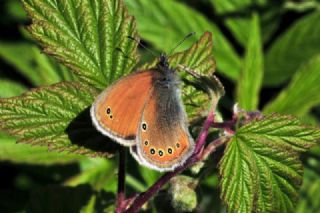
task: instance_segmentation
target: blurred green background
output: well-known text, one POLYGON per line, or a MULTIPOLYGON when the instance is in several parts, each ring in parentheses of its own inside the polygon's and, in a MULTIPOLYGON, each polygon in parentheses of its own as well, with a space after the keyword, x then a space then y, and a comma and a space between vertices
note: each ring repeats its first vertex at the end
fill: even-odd
MULTIPOLYGON (((257 101, 257 107, 265 112, 276 112, 296 115, 308 124, 319 125, 320 109, 320 1, 287 1, 247 0, 238 1, 232 0, 188 0, 184 1, 156 0, 125 0, 130 13, 136 17, 140 34, 144 43, 152 49, 160 51, 168 51, 189 32, 195 31, 199 37, 205 30, 213 32, 214 54, 217 64, 217 75, 225 86, 226 94, 219 106, 222 116, 226 119, 230 118, 233 104, 240 100, 239 90, 241 83, 240 74, 243 68, 253 30, 253 17, 258 17, 258 26, 261 36, 260 42, 262 54, 263 83, 257 101)), ((0 132, 0 212, 90 212, 93 205, 99 212, 112 210, 116 188, 117 158, 109 159, 91 159, 82 156, 62 153, 48 152, 45 147, 33 147, 23 144, 15 144, 15 139, 0 132)), ((24 28, 29 22, 19 0, 2 0, 0 8, 1 17, 0 52, 0 98, 18 96, 28 89, 61 81, 74 79, 67 68, 57 63, 54 59, 43 54, 24 28)), ((305 167, 304 182, 296 212, 320 212, 320 148, 316 147, 302 157, 305 167)), ((220 151, 210 159, 211 163, 202 171, 200 184, 195 190, 198 202, 198 206, 195 212, 224 212, 225 210, 219 198, 219 185, 216 166, 222 153, 220 151)), ((129 160, 127 182, 128 194, 145 191, 161 174, 141 167, 128 155, 129 160)), ((167 195, 168 190, 164 189, 144 209, 148 212, 176 212, 170 204, 171 197, 167 195)), ((151 56, 142 50, 142 61, 150 60, 151 56)), ((186 41, 179 49, 187 48, 195 39, 186 41)), ((253 82, 256 77, 254 71, 250 77, 253 82)))

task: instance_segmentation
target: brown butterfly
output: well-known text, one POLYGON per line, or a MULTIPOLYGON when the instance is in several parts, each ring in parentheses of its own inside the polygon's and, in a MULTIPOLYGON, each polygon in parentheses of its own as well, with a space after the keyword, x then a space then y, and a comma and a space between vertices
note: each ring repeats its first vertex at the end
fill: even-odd
POLYGON ((179 80, 175 69, 170 68, 167 57, 162 53, 155 69, 139 71, 122 78, 110 86, 97 97, 91 108, 91 116, 95 127, 103 134, 126 146, 130 146, 130 151, 139 163, 150 168, 160 171, 170 171, 183 164, 189 156, 193 153, 194 147, 194 142, 187 128, 187 118, 185 110, 180 97, 179 80))

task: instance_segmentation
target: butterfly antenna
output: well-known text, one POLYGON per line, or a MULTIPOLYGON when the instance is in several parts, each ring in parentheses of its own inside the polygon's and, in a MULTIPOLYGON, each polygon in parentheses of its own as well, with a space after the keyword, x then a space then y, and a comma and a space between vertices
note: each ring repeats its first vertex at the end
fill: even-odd
POLYGON ((136 62, 136 60, 135 59, 128 56, 121 48, 117 47, 116 46, 115 50, 121 52, 124 56, 124 58, 129 59, 132 61, 136 62))
POLYGON ((187 34, 175 47, 171 50, 169 55, 171 55, 183 42, 192 36, 196 34, 195 32, 190 32, 192 33, 187 34))
POLYGON ((137 39, 131 36, 127 36, 128 38, 138 43, 139 47, 140 46, 149 52, 155 57, 158 57, 152 50, 148 48, 144 45, 137 39))

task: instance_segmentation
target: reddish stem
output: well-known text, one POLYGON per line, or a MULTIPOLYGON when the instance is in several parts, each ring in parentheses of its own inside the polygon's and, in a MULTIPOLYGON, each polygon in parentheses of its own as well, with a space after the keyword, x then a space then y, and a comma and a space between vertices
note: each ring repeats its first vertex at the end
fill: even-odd
POLYGON ((236 124, 237 120, 233 119, 232 120, 224 122, 218 123, 219 122, 212 123, 212 127, 222 129, 224 129, 225 132, 231 135, 233 135, 235 133, 233 129, 232 131, 232 126, 233 128, 236 124))
POLYGON ((118 184, 117 201, 115 213, 121 213, 124 211, 122 211, 125 207, 125 198, 125 173, 126 165, 125 167, 126 156, 125 147, 120 147, 119 152, 119 157, 118 176, 118 184))
POLYGON ((225 142, 229 139, 220 137, 218 138, 212 142, 208 144, 208 145, 205 149, 202 154, 202 158, 200 159, 207 159, 209 155, 216 151, 218 147, 219 147, 225 143, 225 142))
POLYGON ((124 213, 136 213, 143 205, 145 203, 161 189, 165 184, 169 182, 170 179, 180 173, 191 165, 195 163, 197 160, 197 158, 193 158, 191 157, 184 165, 171 172, 169 172, 165 174, 155 183, 145 192, 140 194, 134 201, 130 208, 124 213))
POLYGON ((214 122, 214 118, 215 116, 213 111, 210 111, 205 121, 202 129, 197 140, 197 141, 194 153, 196 154, 200 153, 204 146, 209 130, 209 129, 214 122))
POLYGON ((145 203, 153 196, 173 177, 180 173, 193 164, 201 159, 201 157, 199 153, 201 152, 204 146, 208 133, 209 129, 213 123, 214 121, 214 115, 213 111, 211 111, 208 116, 204 124, 201 132, 198 137, 194 153, 186 162, 183 166, 179 167, 175 170, 171 172, 169 172, 165 174, 153 185, 149 188, 146 192, 142 193, 136 198, 131 206, 125 213, 134 213, 138 211, 142 206, 145 203))

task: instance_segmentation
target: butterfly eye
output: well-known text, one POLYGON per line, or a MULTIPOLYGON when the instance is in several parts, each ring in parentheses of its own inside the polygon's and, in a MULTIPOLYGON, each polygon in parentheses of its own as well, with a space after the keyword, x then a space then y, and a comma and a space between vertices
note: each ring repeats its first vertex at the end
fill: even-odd
POLYGON ((147 129, 147 125, 144 121, 142 124, 142 130, 146 131, 147 129))
POLYGON ((167 150, 169 154, 173 154, 171 153, 173 152, 171 148, 167 148, 169 149, 167 150))

